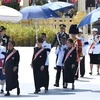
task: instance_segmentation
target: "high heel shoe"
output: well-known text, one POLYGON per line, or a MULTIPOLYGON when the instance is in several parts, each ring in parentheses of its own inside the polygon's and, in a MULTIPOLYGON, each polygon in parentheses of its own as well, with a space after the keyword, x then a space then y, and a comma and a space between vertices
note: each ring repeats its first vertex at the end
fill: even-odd
POLYGON ((17 95, 20 95, 20 88, 17 88, 17 95))

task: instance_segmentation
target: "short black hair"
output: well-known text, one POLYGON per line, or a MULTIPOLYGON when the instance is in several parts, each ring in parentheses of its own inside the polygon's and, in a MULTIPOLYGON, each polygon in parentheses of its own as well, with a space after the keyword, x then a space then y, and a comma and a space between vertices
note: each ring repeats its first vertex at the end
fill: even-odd
POLYGON ((15 41, 11 40, 10 39, 8 43, 11 43, 14 47, 15 45, 15 41))
POLYGON ((42 36, 43 34, 46 38, 46 33, 41 33, 42 36))
POLYGON ((39 43, 43 43, 43 39, 42 38, 38 38, 37 40, 39 43))
POLYGON ((67 41, 70 41, 68 42, 73 43, 73 41, 70 37, 67 41))

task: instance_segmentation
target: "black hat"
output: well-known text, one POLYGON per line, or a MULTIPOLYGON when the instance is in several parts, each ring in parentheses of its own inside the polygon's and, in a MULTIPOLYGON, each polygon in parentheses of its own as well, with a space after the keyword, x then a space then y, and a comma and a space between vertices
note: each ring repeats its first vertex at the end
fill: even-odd
POLYGON ((64 24, 60 24, 59 27, 65 28, 67 26, 64 24))
POLYGON ((79 29, 77 28, 77 24, 72 24, 69 29, 69 34, 78 34, 79 33, 79 29))
POLYGON ((7 29, 3 26, 0 26, 0 32, 3 32, 1 31, 5 30, 7 29))

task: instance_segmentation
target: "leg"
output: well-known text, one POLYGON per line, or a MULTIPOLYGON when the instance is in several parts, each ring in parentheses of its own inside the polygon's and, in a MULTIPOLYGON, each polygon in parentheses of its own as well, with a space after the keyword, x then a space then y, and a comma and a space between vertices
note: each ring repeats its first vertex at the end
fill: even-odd
POLYGON ((77 62, 75 68, 74 69, 75 73, 74 71, 75 79, 76 80, 78 80, 78 76, 79 72, 78 67, 78 62, 77 62))
POLYGON ((64 69, 63 70, 63 88, 67 88, 68 85, 66 81, 66 77, 65 73, 66 73, 64 69))
POLYGON ((48 91, 49 81, 49 75, 48 66, 45 66, 44 72, 45 76, 44 75, 45 79, 44 82, 45 80, 45 91, 48 91))
POLYGON ((5 96, 10 96, 10 92, 8 90, 7 93, 6 92, 5 96))
POLYGON ((88 74, 92 75, 93 68, 93 64, 90 64, 90 73, 88 74))
POLYGON ((0 93, 4 93, 4 88, 5 80, 0 80, 1 88, 1 92, 0 93))
POLYGON ((99 75, 99 67, 100 65, 97 65, 97 75, 99 75))
POLYGON ((56 81, 54 85, 54 86, 59 87, 59 83, 61 72, 61 66, 57 66, 57 70, 56 77, 56 81))
POLYGON ((81 77, 83 77, 85 73, 85 55, 82 60, 80 62, 80 71, 81 77))
POLYGON ((75 86, 74 87, 74 83, 72 83, 72 90, 74 90, 75 86))
POLYGON ((17 95, 21 94, 20 93, 19 82, 18 80, 17 92, 17 95))

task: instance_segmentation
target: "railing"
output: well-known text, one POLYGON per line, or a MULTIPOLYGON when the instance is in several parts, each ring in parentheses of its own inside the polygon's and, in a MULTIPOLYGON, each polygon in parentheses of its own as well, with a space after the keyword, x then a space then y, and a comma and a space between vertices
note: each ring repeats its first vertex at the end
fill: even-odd
MULTIPOLYGON (((66 27, 66 32, 68 32, 70 25, 73 24, 72 18, 53 18, 49 19, 38 19, 37 22, 38 25, 48 26, 52 27, 56 29, 57 28, 59 28, 59 24, 64 24, 68 27, 66 27)), ((37 20, 32 19, 34 20, 30 19, 32 20, 22 20, 21 23, 29 25, 34 25, 36 21, 37 20)))

